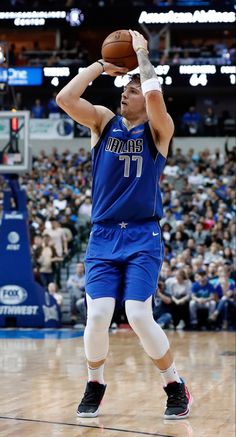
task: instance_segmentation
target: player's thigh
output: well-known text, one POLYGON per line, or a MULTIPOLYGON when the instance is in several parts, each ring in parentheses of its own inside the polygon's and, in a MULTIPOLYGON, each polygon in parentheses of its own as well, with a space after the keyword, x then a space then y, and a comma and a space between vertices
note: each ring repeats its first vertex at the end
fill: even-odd
POLYGON ((95 259, 85 259, 86 286, 85 284, 86 291, 92 299, 95 299, 103 297, 112 297, 116 299, 120 292, 121 285, 122 279, 120 270, 116 264, 112 262, 103 260, 95 259))
POLYGON ((147 253, 140 253, 135 257, 128 261, 125 272, 124 300, 131 299, 145 301, 147 298, 155 293, 157 286, 158 278, 161 268, 163 259, 162 251, 155 254, 147 253))

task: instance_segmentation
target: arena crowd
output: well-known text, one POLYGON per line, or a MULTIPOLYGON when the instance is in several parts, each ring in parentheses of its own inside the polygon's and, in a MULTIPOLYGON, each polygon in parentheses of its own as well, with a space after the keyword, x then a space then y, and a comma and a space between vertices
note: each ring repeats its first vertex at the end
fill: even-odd
MULTIPOLYGON (((161 185, 163 194, 164 216, 161 220, 163 238, 165 242, 165 257, 160 276, 159 286, 154 301, 154 312, 156 320, 164 327, 191 329, 202 327, 224 329, 235 328, 236 313, 235 268, 236 241, 235 226, 235 166, 236 148, 229 150, 226 143, 224 153, 217 150, 204 150, 198 153, 197 148, 191 149, 185 155, 179 148, 170 154, 165 168, 161 185)), ((46 287, 52 282, 56 282, 60 290, 60 266, 71 258, 79 250, 81 241, 86 243, 90 232, 92 175, 90 153, 83 148, 79 148, 77 153, 72 153, 69 149, 60 154, 55 147, 49 155, 44 151, 33 158, 33 168, 31 173, 20 177, 20 183, 27 193, 30 232, 35 273, 36 278, 46 287)), ((0 214, 3 206, 3 188, 7 185, 4 177, 0 175, 0 214)))

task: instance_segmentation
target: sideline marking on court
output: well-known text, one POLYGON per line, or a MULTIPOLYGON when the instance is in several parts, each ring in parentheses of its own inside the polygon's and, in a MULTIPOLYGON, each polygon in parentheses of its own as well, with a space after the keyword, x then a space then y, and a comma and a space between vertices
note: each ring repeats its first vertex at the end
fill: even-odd
POLYGON ((41 340, 43 339, 48 340, 64 340, 77 338, 83 336, 84 330, 68 329, 61 328, 57 329, 53 328, 40 329, 14 328, 5 328, 0 330, 0 339, 17 339, 22 340, 20 339, 26 340, 24 339, 41 340))
MULTIPOLYGON (((27 422, 42 423, 56 425, 62 425, 79 427, 84 428, 101 429, 101 427, 100 426, 88 425, 78 424, 74 423, 58 422, 44 420, 34 419, 19 418, 15 417, 0 416, 0 419, 7 420, 23 421, 27 422)), ((119 432, 130 433, 141 435, 153 436, 162 437, 176 437, 172 435, 171 435, 156 433, 145 432, 125 429, 108 427, 102 426, 102 430, 117 431, 119 432)))

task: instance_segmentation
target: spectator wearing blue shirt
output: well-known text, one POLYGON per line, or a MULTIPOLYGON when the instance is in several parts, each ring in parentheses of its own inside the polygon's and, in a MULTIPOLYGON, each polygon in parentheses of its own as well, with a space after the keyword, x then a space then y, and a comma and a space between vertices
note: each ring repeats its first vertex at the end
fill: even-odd
POLYGON ((216 307, 216 303, 215 292, 213 285, 209 282, 207 274, 205 270, 201 269, 197 271, 196 280, 192 287, 192 297, 190 303, 190 316, 191 324, 194 328, 199 324, 198 315, 198 310, 206 309, 208 312, 208 318, 212 315, 216 307))
POLYGON ((47 105, 48 113, 49 118, 60 118, 60 109, 56 102, 56 97, 57 93, 55 91, 52 96, 48 101, 47 105))
POLYGON ((31 117, 34 118, 40 119, 45 117, 45 112, 44 107, 41 103, 41 101, 40 99, 36 99, 34 104, 31 109, 31 117))
POLYGON ((71 303, 71 321, 74 325, 77 322, 85 324, 86 318, 86 309, 84 301, 85 295, 85 273, 84 264, 80 261, 76 266, 76 272, 69 276, 67 283, 67 290, 69 291, 71 303))
POLYGON ((219 302, 218 302, 216 310, 213 312, 209 318, 212 322, 216 322, 222 325, 222 329, 227 329, 232 320, 236 328, 236 321, 235 317, 236 313, 236 295, 235 282, 230 280, 227 274, 220 276, 218 284, 215 289, 216 292, 220 298, 219 302))
POLYGON ((184 134, 189 135, 194 135, 198 134, 201 129, 201 122, 202 118, 199 112, 197 112, 195 107, 191 106, 188 111, 183 114, 182 121, 182 129, 184 134))

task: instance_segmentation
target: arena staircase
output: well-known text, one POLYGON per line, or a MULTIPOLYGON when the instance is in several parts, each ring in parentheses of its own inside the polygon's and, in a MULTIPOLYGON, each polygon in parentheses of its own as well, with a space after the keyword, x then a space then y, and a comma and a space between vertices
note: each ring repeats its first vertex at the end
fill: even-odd
POLYGON ((71 259, 66 265, 61 268, 60 275, 60 279, 61 285, 60 292, 63 296, 62 313, 62 324, 65 325, 69 325, 70 323, 71 316, 70 311, 70 297, 69 293, 66 288, 66 284, 68 279, 70 275, 75 273, 76 269, 76 264, 79 262, 83 262, 84 260, 85 249, 82 244, 81 252, 74 255, 71 259))

